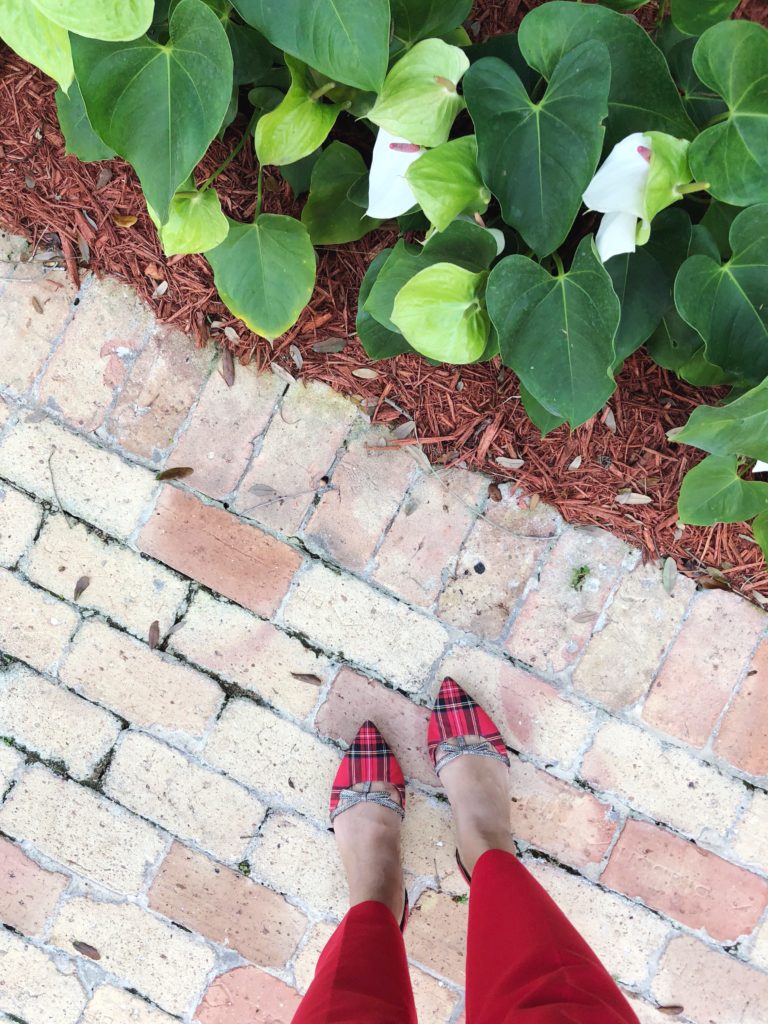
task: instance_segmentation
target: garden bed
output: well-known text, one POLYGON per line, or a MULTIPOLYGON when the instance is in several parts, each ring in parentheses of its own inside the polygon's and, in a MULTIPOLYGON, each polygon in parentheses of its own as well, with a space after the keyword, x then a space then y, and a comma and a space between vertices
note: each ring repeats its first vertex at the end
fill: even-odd
MULTIPOLYGON (((741 524, 679 529, 676 502, 682 477, 704 454, 690 447, 670 445, 665 431, 685 423, 694 406, 716 400, 716 391, 695 388, 654 364, 642 351, 628 360, 619 378, 619 387, 602 413, 571 433, 564 426, 542 439, 522 408, 515 375, 497 363, 431 367, 415 355, 371 363, 354 335, 358 285, 373 255, 396 237, 393 231, 381 230, 347 246, 319 247, 318 282, 311 302, 297 324, 273 345, 250 334, 217 298, 209 265, 200 255, 164 257, 133 171, 119 159, 91 165, 66 156, 53 101, 54 83, 5 49, 0 84, 0 144, 6 172, 0 181, 0 221, 7 229, 28 235, 37 250, 61 250, 61 262, 76 279, 80 268, 129 280, 160 319, 192 332, 200 345, 212 338, 262 368, 275 360, 296 377, 324 381, 357 399, 376 421, 398 426, 412 419, 416 430, 397 444, 422 443, 432 462, 450 465, 459 462, 500 479, 514 479, 524 491, 556 506, 568 521, 601 526, 639 546, 651 557, 673 556, 679 568, 712 585, 728 585, 748 596, 768 595, 768 576, 760 550, 741 524), (627 489, 651 499, 648 504, 618 504, 616 498, 627 489), (341 352, 317 352, 314 346, 329 339, 344 339, 341 352), (115 218, 137 218, 130 227, 120 226, 115 218), (497 460, 523 460, 516 470, 497 460)), ((222 204, 227 215, 246 220, 255 208, 257 167, 252 147, 246 146, 220 178, 222 204)), ((478 3, 471 30, 478 39, 513 29, 535 0, 478 3)), ((297 214, 300 208, 284 181, 266 174, 265 210, 297 214)), ((215 142, 200 169, 206 175, 224 158, 244 126, 236 121, 223 144, 215 142)), ((763 3, 749 0, 739 11, 759 21, 763 3)))

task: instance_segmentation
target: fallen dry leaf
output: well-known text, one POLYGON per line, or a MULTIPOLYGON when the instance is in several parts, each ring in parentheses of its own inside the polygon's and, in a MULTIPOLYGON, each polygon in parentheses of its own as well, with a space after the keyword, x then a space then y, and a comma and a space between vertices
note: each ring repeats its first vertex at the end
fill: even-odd
POLYGON ((652 499, 650 496, 634 492, 625 492, 616 496, 615 501, 616 503, 624 505, 644 505, 652 503, 652 499))
POLYGON ((155 289, 152 294, 152 298, 155 299, 163 296, 167 291, 169 286, 167 280, 164 280, 159 283, 155 289))
POLYGON ((234 328, 230 326, 226 326, 223 333, 228 340, 233 343, 237 344, 240 341, 239 336, 234 328))
POLYGON ((539 493, 533 493, 530 498, 528 507, 530 512, 533 512, 538 506, 541 500, 539 493))
POLYGON ((495 502, 500 502, 502 499, 502 493, 499 485, 493 482, 489 486, 488 491, 488 495, 489 499, 495 502))
POLYGON ((278 493, 275 488, 269 485, 256 483, 248 488, 248 492, 255 495, 260 496, 273 495, 278 493))
POLYGON ((171 480, 180 479, 192 475, 195 470, 191 467, 171 467, 156 474, 156 480, 160 481, 165 480, 171 480))
POLYGON ((587 623, 596 620, 598 616, 597 612, 584 611, 577 614, 572 617, 572 620, 577 623, 587 623))
POLYGON ((144 267, 144 274, 152 279, 152 280, 161 281, 165 279, 165 275, 163 270, 160 265, 154 262, 151 262, 144 267))
POLYGON ((234 359, 232 353, 229 349, 223 348, 221 352, 221 372, 227 386, 231 388, 234 384, 235 380, 235 372, 234 359))
POLYGON ((101 960, 101 953, 93 946, 85 942, 75 940, 72 944, 73 946, 80 954, 93 960, 101 960))
POLYGON ((137 216, 132 215, 112 214, 112 220, 116 226, 123 228, 131 228, 136 224, 138 219, 137 216))
POLYGON ((150 625, 148 633, 148 645, 151 651, 153 650, 158 646, 160 635, 159 621, 155 620, 150 625))
POLYGON ((289 346, 289 353, 298 370, 301 370, 303 365, 303 357, 299 349, 294 343, 289 346))
POLYGON ((395 428, 392 433, 393 438, 398 439, 404 439, 414 433, 415 433, 416 427, 415 423, 409 420, 395 428))
POLYGON ((662 572, 662 583, 666 592, 671 595, 673 591, 678 572, 675 559, 668 556, 665 560, 662 572))
POLYGON ((316 343, 312 347, 313 351, 317 353, 337 353, 342 352, 346 344, 346 339, 342 338, 328 338, 316 343))
POLYGON ((74 590, 74 600, 77 601, 90 584, 90 576, 84 575, 77 580, 74 590))
POLYGON ((582 463, 582 456, 578 454, 567 467, 567 471, 574 471, 581 467, 582 463))
POLYGON ((659 1006, 658 1011, 663 1014, 673 1016, 681 1015, 684 1011, 684 1007, 681 1005, 668 1005, 666 1006, 659 1006))
POLYGON ((44 312, 43 307, 40 301, 34 294, 31 298, 31 303, 33 307, 38 314, 42 314, 44 312))
POLYGON ((502 467, 507 469, 514 470, 522 468, 524 464, 524 460, 515 458, 513 459, 499 456, 495 460, 495 462, 502 467))
POLYGON ((322 685, 322 679, 316 675, 308 673, 304 673, 290 672, 291 676, 299 681, 313 685, 318 687, 322 685))
POLYGON ((358 368, 352 371, 352 375, 358 378, 369 380, 377 379, 379 375, 377 371, 364 367, 362 368, 358 368))
POLYGON ((607 406, 601 418, 606 427, 611 433, 616 434, 617 432, 617 426, 614 413, 610 406, 607 406))
POLYGON ((113 172, 107 167, 102 167, 98 174, 95 186, 95 192, 105 187, 111 180, 113 176, 113 172))

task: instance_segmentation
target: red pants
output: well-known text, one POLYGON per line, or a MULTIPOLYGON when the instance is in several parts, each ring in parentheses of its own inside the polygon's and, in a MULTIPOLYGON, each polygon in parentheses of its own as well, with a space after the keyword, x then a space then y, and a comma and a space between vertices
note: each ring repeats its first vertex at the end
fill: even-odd
MULTIPOLYGON (((495 850, 485 853, 476 864, 471 884, 466 972, 466 1024, 639 1024, 634 1013, 603 965, 546 892, 511 853, 495 850)), ((391 912, 381 903, 371 901, 356 906, 347 913, 320 956, 313 981, 293 1019, 293 1024, 417 1024, 403 937, 391 912)))

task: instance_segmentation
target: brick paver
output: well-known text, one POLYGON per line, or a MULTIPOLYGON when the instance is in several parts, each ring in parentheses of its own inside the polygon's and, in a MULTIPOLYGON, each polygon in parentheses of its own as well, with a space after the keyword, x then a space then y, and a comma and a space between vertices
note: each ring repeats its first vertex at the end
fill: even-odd
MULTIPOLYGON (((468 890, 455 865, 452 819, 423 745, 431 698, 446 673, 456 677, 496 718, 511 752, 509 818, 523 861, 570 916, 626 990, 641 1024, 764 1024, 768 1010, 768 618, 758 608, 727 592, 699 590, 681 575, 667 594, 660 568, 602 530, 566 525, 555 510, 464 469, 433 470, 324 384, 287 383, 284 375, 237 365, 233 387, 224 382, 216 352, 160 325, 122 283, 85 277, 78 296, 61 273, 19 261, 0 285, 0 1015, 33 1024, 236 1024, 248 1019, 288 1024, 311 977, 319 951, 347 906, 346 882, 327 820, 329 787, 344 748, 365 717, 378 722, 409 779, 402 856, 414 912, 406 937, 419 1019, 436 1024, 467 1024, 462 1001, 468 890), (180 481, 157 482, 160 467, 193 469, 180 481)), ((0 252, 23 261, 25 243, 2 235, 0 252)))

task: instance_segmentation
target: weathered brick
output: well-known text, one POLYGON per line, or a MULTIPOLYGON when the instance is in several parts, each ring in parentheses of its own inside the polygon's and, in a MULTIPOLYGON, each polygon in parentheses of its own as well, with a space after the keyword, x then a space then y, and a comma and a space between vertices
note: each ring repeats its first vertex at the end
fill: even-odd
POLYGON ((684 577, 678 577, 671 596, 662 585, 660 566, 654 562, 639 565, 622 580, 607 612, 605 626, 593 636, 573 676, 574 687, 595 701, 615 710, 634 704, 649 691, 663 654, 674 635, 695 588, 694 582, 684 577))
POLYGON ((210 948, 178 928, 168 925, 138 906, 131 904, 113 904, 77 896, 63 904, 53 924, 50 943, 63 949, 72 955, 80 955, 74 946, 74 942, 86 942, 100 952, 99 967, 117 977, 170 1013, 182 1014, 192 1009, 197 994, 214 965, 214 954, 210 948))
MULTIPOLYGON (((156 462, 160 461, 164 452, 171 446, 209 372, 212 358, 210 351, 197 348, 192 338, 178 330, 155 325, 148 342, 134 364, 109 420, 108 428, 123 449, 156 462)), ((174 465, 189 465, 196 469, 194 463, 178 463, 174 465)))
POLYGON ((105 793, 125 806, 183 839, 194 841, 221 859, 232 861, 242 857, 249 842, 265 814, 264 806, 234 782, 191 762, 185 755, 144 734, 129 732, 123 736, 112 760, 104 785, 105 793))
POLYGON ((59 678, 91 699, 108 706, 136 725, 154 727, 169 733, 184 732, 196 737, 203 734, 223 703, 223 693, 211 679, 192 669, 169 660, 134 640, 102 623, 92 621, 84 624, 59 669, 59 678))
POLYGON ((758 776, 768 775, 768 641, 762 642, 731 705, 724 717, 714 744, 714 749, 717 754, 745 772, 758 776))
POLYGON ((293 954, 306 928, 306 918, 281 897, 265 887, 255 883, 240 873, 226 868, 175 842, 153 884, 149 896, 150 907, 175 922, 216 942, 234 949, 247 959, 263 967, 282 968, 293 954))
POLYGON ((331 784, 341 759, 335 751, 295 725, 248 700, 237 700, 228 704, 207 741, 203 756, 207 762, 260 792, 279 799, 318 820, 325 820, 331 784))
POLYGON ((332 936, 337 926, 331 923, 321 921, 314 925, 308 939, 295 959, 293 965, 295 981, 299 991, 303 994, 307 989, 313 980, 318 959, 322 951, 332 936))
POLYGON ((284 618, 286 625, 303 633, 320 646, 391 680, 396 685, 411 692, 419 690, 430 667, 443 650, 448 636, 439 624, 402 604, 386 598, 355 578, 340 575, 316 562, 298 579, 285 605, 284 618), (398 642, 393 644, 392 637, 398 637, 398 642))
POLYGON ((713 951, 695 938, 687 936, 678 936, 672 940, 661 961, 652 985, 652 993, 660 1005, 683 1005, 686 1019, 702 1024, 717 1022, 724 1024, 764 1024, 768 1002, 768 976, 751 968, 733 956, 713 951))
POLYGON ((152 827, 103 798, 90 789, 61 779, 39 766, 33 766, 24 774, 0 809, 0 829, 16 839, 29 841, 44 854, 76 873, 95 880, 118 892, 134 893, 142 889, 146 869, 158 860, 165 847, 165 839, 152 827))
POLYGON ((5 570, 0 570, 0 606, 3 610, 0 620, 0 650, 41 670, 50 669, 60 657, 79 620, 75 611, 55 598, 28 585, 5 570))
POLYGON ((17 667, 0 676, 0 720, 3 730, 24 747, 47 759, 63 762, 71 776, 82 779, 88 778, 113 745, 121 728, 119 721, 106 711, 86 701, 60 686, 50 682, 28 669, 17 667))
POLYGON ((406 803, 406 815, 402 827, 402 854, 403 866, 409 874, 428 879, 430 884, 439 885, 442 891, 463 896, 468 888, 458 870, 455 858, 455 842, 451 811, 447 803, 429 797, 417 791, 408 791, 406 803))
MULTIPOLYGON (((195 472, 190 482, 196 490, 213 498, 223 498, 232 492, 245 471, 252 454, 254 443, 267 427, 277 401, 285 388, 284 382, 275 374, 257 372, 253 366, 238 366, 234 387, 228 388, 220 372, 215 371, 210 375, 190 422, 180 439, 170 460, 174 465, 194 467, 195 472)), ((256 497, 252 501, 264 500, 256 497)))
POLYGON ((585 756, 579 775, 597 788, 618 794, 635 808, 648 816, 666 823, 696 838, 710 830, 724 834, 733 822, 744 797, 744 786, 739 782, 729 778, 676 747, 664 745, 648 733, 632 725, 610 720, 599 730, 591 748, 585 756))
POLYGON ((637 1017, 640 1024, 669 1024, 669 1013, 662 1011, 644 1000, 639 998, 628 992, 623 992, 633 1011, 637 1017))
POLYGON ((732 851, 740 860, 753 865, 768 875, 768 793, 761 790, 754 790, 750 804, 734 831, 730 844, 732 851))
POLYGON ((385 447, 387 432, 368 428, 351 442, 334 470, 332 488, 323 493, 304 533, 304 538, 309 547, 356 571, 362 571, 368 564, 384 531, 394 516, 416 471, 416 463, 405 451, 385 447))
POLYGON ((628 566, 631 551, 625 544, 604 531, 591 528, 568 530, 559 537, 541 573, 538 587, 530 592, 515 620, 506 645, 511 654, 540 670, 555 673, 563 670, 576 661, 589 640, 595 623, 615 582, 623 569, 628 566), (580 569, 589 569, 578 590, 574 585, 576 575, 580 569))
POLYGON ((256 694, 276 707, 298 718, 303 718, 316 706, 318 690, 331 671, 328 660, 272 625, 256 618, 249 611, 214 598, 200 590, 195 596, 183 620, 183 626, 171 636, 171 646, 190 660, 224 679, 256 694), (317 682, 300 678, 300 676, 316 677, 317 682))
POLYGON ((0 976, 0 1011, 13 1016, 16 1021, 22 1020, 27 1024, 65 1024, 76 1024, 87 999, 86 994, 75 974, 62 971, 45 952, 25 942, 5 929, 0 929, 0 961, 2 965, 0 976))
POLYGON ((298 382, 291 384, 282 402, 279 412, 272 419, 261 446, 239 488, 234 507, 237 512, 287 534, 294 534, 298 529, 316 491, 331 467, 337 452, 358 414, 356 406, 321 383, 313 381, 308 384, 298 382), (271 487, 274 493, 264 491, 271 487))
POLYGON ((152 516, 141 532, 138 543, 141 550, 258 614, 268 617, 274 613, 288 589, 291 578, 301 563, 301 556, 293 549, 222 509, 204 504, 192 495, 173 487, 165 487, 152 516))
POLYGON ((129 363, 141 346, 152 324, 152 314, 148 307, 141 302, 133 289, 113 278, 96 279, 92 277, 85 287, 75 315, 65 330, 60 344, 52 356, 39 386, 40 401, 82 431, 92 431, 101 425, 112 401, 115 389, 124 383, 129 363))
POLYGON ((6 839, 0 836, 0 921, 27 935, 36 936, 41 933, 68 881, 64 875, 45 870, 24 854, 20 848, 6 839))
POLYGON ((3 293, 0 305, 0 362, 3 384, 18 393, 27 392, 49 355, 54 341, 58 338, 70 314, 75 291, 63 272, 46 270, 32 263, 25 263, 13 271, 3 293), (34 300, 42 306, 42 313, 37 310, 34 300))
POLYGON ((422 607, 430 607, 440 593, 445 572, 454 570, 461 545, 477 514, 473 509, 480 501, 487 482, 481 475, 461 470, 451 470, 422 475, 417 479, 391 526, 376 556, 375 579, 402 598, 422 607))
POLYGON ((36 413, 17 424, 0 443, 0 475, 42 498, 120 539, 125 539, 133 531, 158 486, 153 474, 144 468, 124 463, 117 454, 98 448, 81 437, 70 433, 49 420, 40 420, 36 413))
POLYGON ((0 432, 9 420, 15 410, 6 399, 0 396, 0 432))
POLYGON ((29 546, 38 530, 43 510, 30 498, 18 491, 4 484, 0 484, 0 566, 8 567, 14 565, 29 546))
POLYGON ((405 937, 406 948, 409 957, 457 985, 463 985, 465 973, 465 956, 468 910, 466 902, 457 902, 447 894, 428 890, 422 893, 412 911, 405 937))
POLYGON ((416 704, 405 696, 348 668, 343 668, 334 680, 326 699, 316 715, 315 726, 320 733, 335 740, 350 743, 363 722, 368 719, 373 720, 382 731, 397 757, 407 778, 416 778, 429 785, 437 785, 432 765, 426 749, 426 736, 430 710, 416 704))
POLYGON ((681 838, 645 822, 628 820, 600 879, 602 883, 633 898, 641 898, 649 906, 694 929, 705 929, 713 938, 723 941, 733 941, 755 928, 768 902, 768 882, 681 838))
POLYGON ((194 1019, 201 1024, 239 1024, 247 1020, 257 1020, 260 1016, 266 1024, 290 1024, 301 1000, 297 992, 278 979, 255 967, 245 966, 228 972, 216 978, 196 1011, 194 1019))
POLYGON ((644 705, 642 717, 651 725, 697 747, 704 745, 739 679, 753 647, 768 621, 765 614, 735 594, 720 590, 705 590, 698 594, 688 618, 668 655, 644 705))
POLYGON ((510 789, 512 805, 511 828, 514 837, 548 853, 567 864, 580 868, 599 863, 609 847, 617 828, 617 822, 613 820, 610 807, 600 802, 591 794, 566 783, 518 759, 512 758, 510 777, 510 789))
POLYGON ((535 860, 525 864, 597 954, 610 974, 622 984, 640 986, 644 983, 649 964, 658 955, 666 938, 670 932, 670 926, 656 915, 641 906, 606 891, 580 877, 564 871, 549 864, 535 860))
POLYGON ((152 1006, 143 999, 124 990, 108 985, 101 985, 94 993, 83 1014, 80 1024, 173 1024, 174 1019, 161 1010, 152 1006))
POLYGON ((755 934, 750 951, 750 960, 765 970, 768 970, 768 920, 766 920, 755 934))
POLYGON ((0 741, 0 800, 16 773, 24 761, 24 757, 20 752, 0 741))
MULTIPOLYGON (((514 666, 508 661, 475 648, 454 647, 441 665, 438 680, 447 675, 456 679, 488 712, 502 731, 509 745, 516 749, 564 766, 573 764, 592 730, 594 714, 564 699, 553 686, 514 666)), ((437 680, 432 686, 436 693, 439 684, 437 680)))

